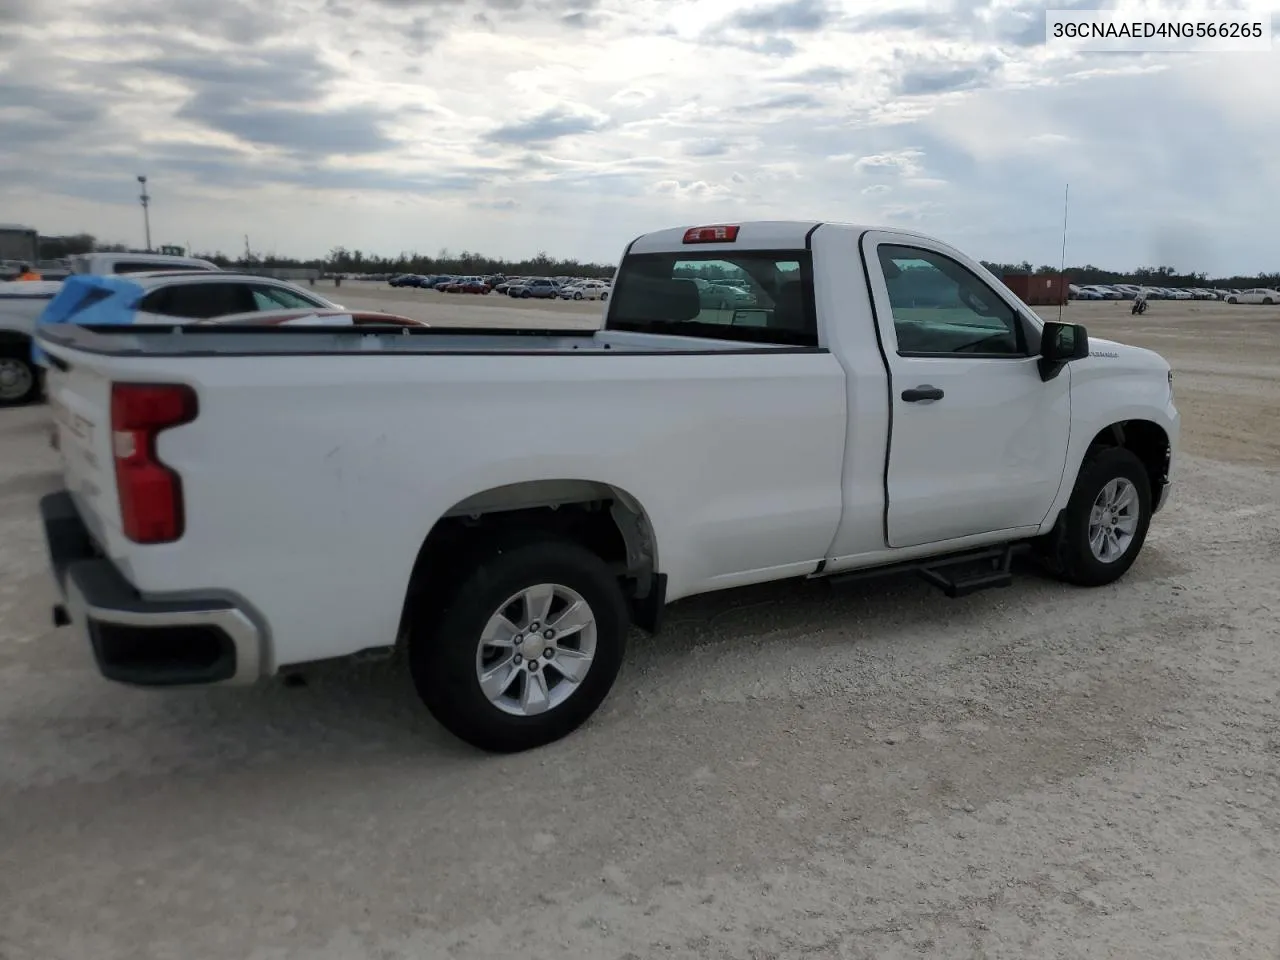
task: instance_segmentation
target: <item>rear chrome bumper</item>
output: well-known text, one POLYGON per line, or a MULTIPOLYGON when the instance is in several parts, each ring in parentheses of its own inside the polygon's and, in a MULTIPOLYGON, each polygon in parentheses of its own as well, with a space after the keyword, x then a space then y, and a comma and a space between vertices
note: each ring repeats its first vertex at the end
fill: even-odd
POLYGON ((263 635, 251 617, 230 601, 217 598, 154 600, 143 598, 108 558, 99 555, 69 493, 63 491, 43 496, 40 504, 51 568, 64 602, 54 608, 55 625, 71 624, 91 645, 99 670, 107 679, 132 685, 163 686, 202 684, 249 684, 261 675, 263 635))

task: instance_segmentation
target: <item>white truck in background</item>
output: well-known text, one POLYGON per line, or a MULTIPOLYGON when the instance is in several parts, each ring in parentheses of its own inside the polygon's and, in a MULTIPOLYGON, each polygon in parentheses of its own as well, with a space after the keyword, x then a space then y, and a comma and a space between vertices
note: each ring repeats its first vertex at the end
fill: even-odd
POLYGON ((1089 337, 1082 326, 1043 321, 974 259, 917 233, 820 222, 761 222, 659 231, 634 240, 620 264, 601 331, 413 330, 58 326, 40 330, 65 464, 65 489, 41 501, 53 572, 64 597, 54 616, 85 635, 106 678, 139 685, 246 683, 310 661, 403 645, 419 695, 448 730, 484 750, 530 749, 565 735, 592 715, 615 681, 629 624, 656 631, 667 603, 701 593, 785 578, 845 577, 912 569, 953 595, 1010 583, 1012 551, 1027 547, 1064 581, 1092 587, 1117 581, 1139 555, 1153 514, 1166 503, 1180 429, 1169 364, 1152 351, 1089 337), (735 280, 752 298, 730 310, 706 307, 692 278, 735 280))
MULTIPOLYGON (((41 394, 39 371, 31 356, 31 340, 37 319, 62 286, 62 280, 0 282, 0 407, 19 405, 35 401, 41 394)), ((94 252, 68 257, 71 274, 117 275, 164 270, 218 270, 217 265, 205 259, 160 254, 113 252, 94 252)))

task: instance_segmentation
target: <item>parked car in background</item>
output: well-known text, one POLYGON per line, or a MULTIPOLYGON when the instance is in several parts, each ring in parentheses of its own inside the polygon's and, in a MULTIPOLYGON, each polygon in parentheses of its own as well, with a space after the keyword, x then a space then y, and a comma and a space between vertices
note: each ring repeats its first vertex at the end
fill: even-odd
POLYGON ((1073 284, 1068 284, 1068 293, 1069 299, 1090 300, 1099 300, 1103 299, 1102 295, 1090 287, 1073 284))
POLYGON ((117 275, 161 271, 220 271, 219 266, 205 259, 167 254, 113 252, 93 252, 70 256, 68 260, 71 275, 117 275))
POLYGON ((521 284, 514 285, 507 287, 507 295, 516 298, 538 298, 547 299, 559 297, 560 287, 555 280, 548 278, 533 278, 521 284))
MULTIPOLYGON (((0 407, 34 402, 41 394, 39 365, 34 361, 39 351, 33 351, 32 337, 38 319, 64 288, 64 278, 16 283, 0 283, 0 407)), ((213 262, 204 259, 162 254, 118 252, 95 252, 68 257, 65 278, 80 276, 123 276, 136 274, 141 271, 180 271, 185 273, 216 274, 223 272, 213 262)))
MULTIPOLYGON (((282 280, 227 271, 169 271, 118 276, 70 275, 36 321, 36 329, 55 324, 164 325, 184 324, 231 315, 287 310, 343 309, 341 305, 282 280)), ((33 351, 34 362, 44 365, 39 349, 33 351)))
POLYGON ((491 288, 483 278, 477 276, 460 278, 438 288, 447 293, 459 293, 486 294, 490 292, 491 288))
POLYGON ((1254 304, 1271 305, 1280 303, 1280 291, 1269 288, 1252 288, 1230 294, 1227 298, 1227 303, 1234 304, 1254 304))
POLYGON ((607 301, 610 290, 609 284, 598 280, 583 280, 561 288, 560 295, 562 299, 583 300, 596 300, 607 301))
POLYGON ((219 325, 282 326, 365 326, 428 327, 427 323, 418 319, 375 311, 349 311, 341 309, 325 309, 303 310, 292 309, 250 312, 194 321, 192 326, 219 325))

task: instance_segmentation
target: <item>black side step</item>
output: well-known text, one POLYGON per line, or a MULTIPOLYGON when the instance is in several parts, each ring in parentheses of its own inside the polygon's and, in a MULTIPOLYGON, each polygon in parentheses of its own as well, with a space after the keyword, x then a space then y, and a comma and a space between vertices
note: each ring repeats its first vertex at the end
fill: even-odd
POLYGON ((949 597, 958 598, 986 589, 1011 586, 1013 579, 1011 570, 1012 558, 1016 552, 1027 548, 1027 544, 1008 544, 1002 546, 913 561, 839 574, 826 578, 833 583, 867 579, 902 573, 914 573, 941 590, 949 597))

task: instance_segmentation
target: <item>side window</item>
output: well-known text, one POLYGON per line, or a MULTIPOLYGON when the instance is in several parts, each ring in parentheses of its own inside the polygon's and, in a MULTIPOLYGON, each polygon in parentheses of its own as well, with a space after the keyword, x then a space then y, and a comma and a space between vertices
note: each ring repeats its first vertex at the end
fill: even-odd
POLYGON ((900 355, 983 354, 1021 357, 1026 355, 1023 331, 1017 313, 987 284, 965 267, 948 257, 925 249, 894 245, 880 245, 878 255, 887 286, 900 355))
POLYGON ((301 309, 317 307, 318 304, 285 288, 266 285, 255 285, 250 288, 252 293, 255 309, 261 311, 266 311, 282 309, 301 309))
POLYGON ((206 319, 253 310, 253 300, 246 285, 234 283, 182 283, 154 291, 146 296, 140 304, 140 309, 145 312, 187 319, 206 319))

